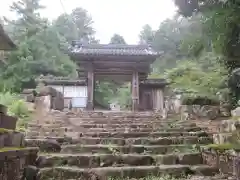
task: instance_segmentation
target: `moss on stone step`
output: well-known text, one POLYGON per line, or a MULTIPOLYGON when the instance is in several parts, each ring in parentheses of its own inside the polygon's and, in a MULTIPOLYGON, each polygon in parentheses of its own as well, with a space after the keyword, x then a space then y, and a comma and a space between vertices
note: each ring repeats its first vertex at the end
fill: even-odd
POLYGON ((207 147, 209 149, 217 150, 222 151, 229 150, 233 150, 240 151, 240 144, 233 144, 228 143, 224 144, 211 144, 204 146, 207 147))

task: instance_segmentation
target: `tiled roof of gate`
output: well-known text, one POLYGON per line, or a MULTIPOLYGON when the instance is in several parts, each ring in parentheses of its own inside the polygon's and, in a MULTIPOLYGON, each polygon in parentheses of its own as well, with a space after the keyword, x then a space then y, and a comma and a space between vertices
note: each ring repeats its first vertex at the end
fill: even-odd
POLYGON ((79 41, 73 41, 72 45, 70 49, 71 53, 73 53, 85 55, 118 55, 137 56, 157 56, 160 54, 159 53, 155 51, 148 45, 135 45, 115 44, 86 44, 82 43, 79 41))

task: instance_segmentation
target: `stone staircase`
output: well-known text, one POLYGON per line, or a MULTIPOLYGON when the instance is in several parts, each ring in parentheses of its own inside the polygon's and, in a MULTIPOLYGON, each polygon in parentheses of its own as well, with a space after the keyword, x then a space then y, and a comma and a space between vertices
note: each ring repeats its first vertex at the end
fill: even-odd
POLYGON ((134 114, 130 112, 87 112, 80 115, 68 112, 56 112, 51 115, 52 121, 46 120, 45 124, 40 125, 35 122, 29 124, 26 142, 28 146, 38 146, 41 151, 37 161, 37 165, 40 170, 39 172, 40 180, 48 180, 52 179, 61 180, 79 179, 83 180, 92 179, 121 179, 136 178, 153 179, 157 177, 168 175, 179 177, 190 175, 198 175, 199 177, 210 176, 214 176, 219 170, 204 164, 199 146, 212 143, 212 137, 208 135, 205 131, 189 121, 181 121, 171 118, 164 120, 152 113, 140 113, 134 114))

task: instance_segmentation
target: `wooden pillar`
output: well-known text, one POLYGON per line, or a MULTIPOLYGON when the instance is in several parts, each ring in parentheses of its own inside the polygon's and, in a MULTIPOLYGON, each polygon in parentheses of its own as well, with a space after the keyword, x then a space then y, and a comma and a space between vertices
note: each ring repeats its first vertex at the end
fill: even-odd
POLYGON ((159 88, 157 88, 156 91, 156 110, 159 111, 163 109, 162 102, 162 90, 159 88))
POLYGON ((142 86, 139 86, 139 110, 141 110, 142 112, 143 108, 143 93, 142 86))
POLYGON ((93 67, 91 66, 88 71, 87 80, 87 96, 88 94, 87 101, 87 110, 92 111, 90 110, 94 110, 94 93, 95 81, 95 77, 93 69, 93 67))
POLYGON ((138 111, 139 109, 139 73, 136 71, 134 71, 132 75, 132 111, 138 111))

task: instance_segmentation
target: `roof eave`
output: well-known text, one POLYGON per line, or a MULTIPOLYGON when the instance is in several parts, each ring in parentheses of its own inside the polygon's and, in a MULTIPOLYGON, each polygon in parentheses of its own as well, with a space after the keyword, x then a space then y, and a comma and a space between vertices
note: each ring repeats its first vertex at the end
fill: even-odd
POLYGON ((13 50, 17 49, 17 47, 7 34, 5 32, 1 24, 0 27, 0 36, 2 37, 3 41, 4 42, 0 42, 0 43, 4 44, 4 46, 3 44, 4 48, 0 50, 5 50, 10 51, 8 50, 13 50))

